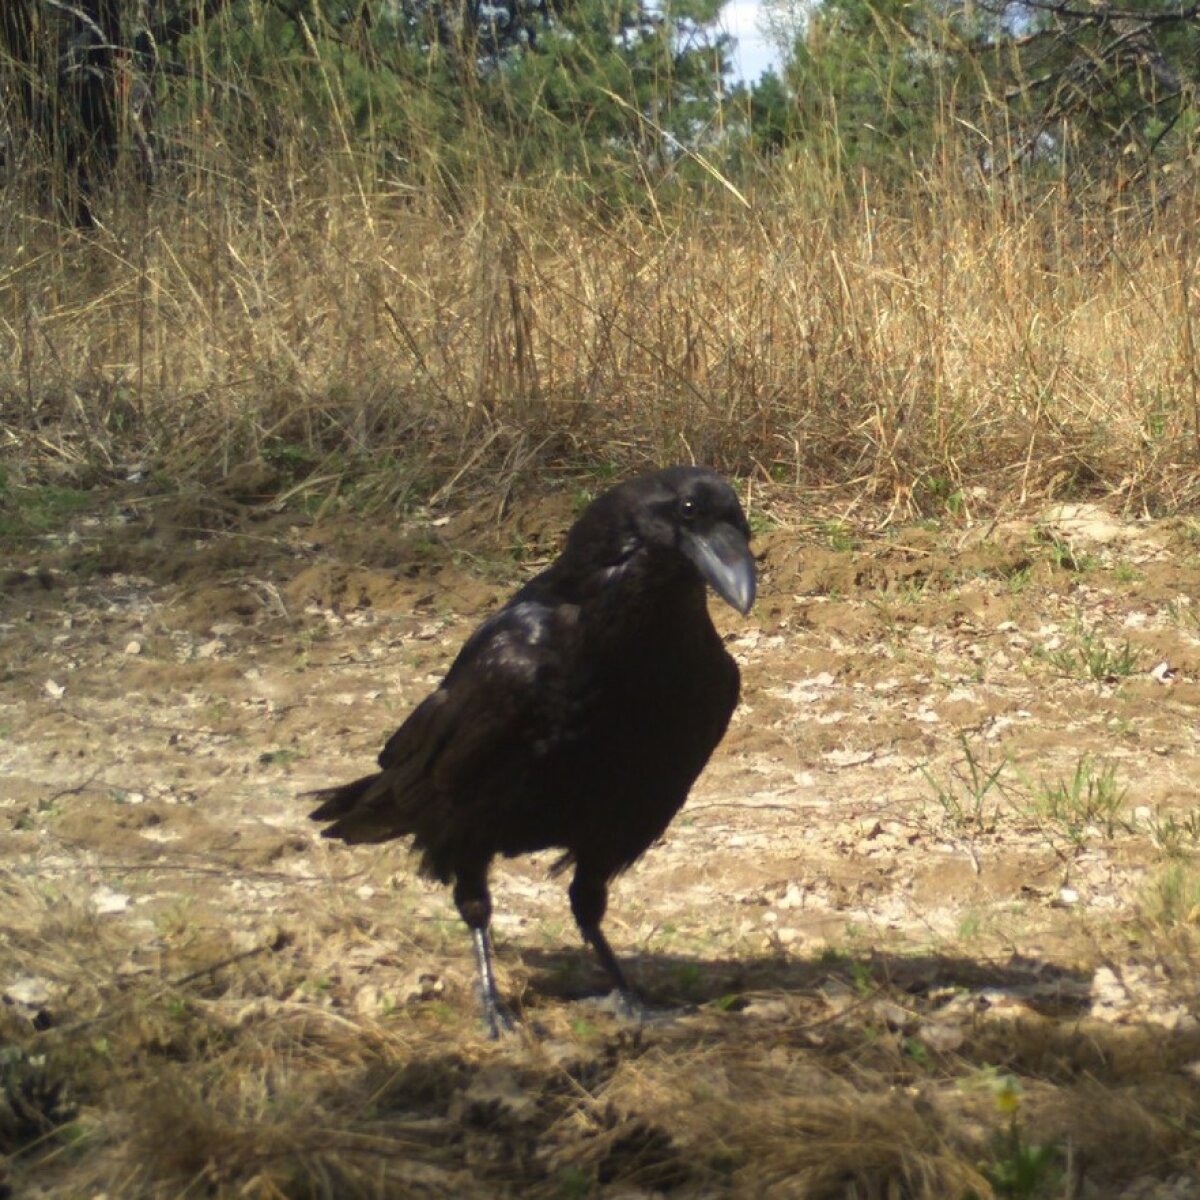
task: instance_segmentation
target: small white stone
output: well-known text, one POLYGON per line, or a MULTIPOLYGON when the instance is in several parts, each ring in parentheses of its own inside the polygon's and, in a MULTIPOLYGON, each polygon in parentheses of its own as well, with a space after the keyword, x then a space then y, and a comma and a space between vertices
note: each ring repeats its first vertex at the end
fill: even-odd
POLYGON ((25 976, 15 980, 3 989, 3 998, 12 1004, 25 1008, 38 1008, 44 1005, 50 1000, 51 992, 49 985, 44 979, 31 976, 25 976))
POLYGON ((92 904, 98 914, 107 915, 125 912, 130 904, 130 897, 126 894, 115 892, 105 887, 100 887, 92 896, 92 904))
POLYGON ((965 1035, 962 1029, 956 1025, 936 1024, 921 1025, 917 1032, 918 1039, 937 1053, 951 1053, 959 1049, 965 1041, 965 1035))

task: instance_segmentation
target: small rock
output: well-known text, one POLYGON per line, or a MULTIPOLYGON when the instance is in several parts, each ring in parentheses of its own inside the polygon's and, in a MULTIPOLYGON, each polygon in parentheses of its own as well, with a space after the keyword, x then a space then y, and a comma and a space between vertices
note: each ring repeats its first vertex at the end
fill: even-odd
POLYGON ((137 655, 141 653, 143 648, 142 643, 136 639, 128 642, 124 648, 124 653, 128 655, 137 655))
POLYGON ((858 751, 846 749, 837 749, 823 753, 821 757, 832 766, 842 768, 863 765, 870 762, 874 757, 874 751, 868 750, 858 751))
POLYGON ((916 1037, 931 1049, 939 1053, 951 1053, 961 1048, 965 1041, 965 1035, 962 1029, 956 1025, 942 1024, 925 1024, 918 1029, 916 1037))
POLYGON ((882 1000, 875 1003, 872 1007, 872 1011, 892 1030, 905 1031, 910 1029, 917 1024, 917 1015, 905 1007, 888 1000, 882 1000))
POLYGON ((372 984, 366 984, 355 992, 353 1000, 354 1009, 360 1016, 369 1017, 377 1015, 386 1007, 386 998, 379 988, 372 984))
POLYGON ((750 1001, 742 1010, 743 1016, 770 1021, 786 1021, 790 1015, 790 1010, 786 1001, 776 998, 764 998, 750 1001))
POLYGON ((962 1021, 971 1019, 983 1009, 987 1007, 986 999, 976 993, 964 992, 953 992, 947 1000, 938 1007, 937 1014, 943 1024, 952 1021, 962 1021))
POLYGON ((61 685, 52 679, 47 679, 44 685, 45 692, 53 699, 60 699, 65 693, 65 686, 61 685))
POLYGON ((1134 530, 1129 524, 1118 519, 1098 505, 1089 503, 1064 503, 1048 507, 1038 516, 1038 524, 1047 527, 1069 543, 1073 550, 1078 545, 1106 545, 1116 542, 1130 540, 1134 535, 1134 530))
POLYGON ((32 976, 25 976, 17 979, 3 989, 3 1000, 20 1008, 37 1010, 44 1006, 51 999, 51 989, 46 980, 32 976))
POLYGON ((425 969, 418 969, 406 976, 398 988, 399 999, 405 1002, 424 1002, 441 997, 445 991, 445 981, 436 971, 425 969))
POLYGON ((126 894, 115 892, 105 887, 100 887, 91 897, 92 904, 96 912, 101 915, 115 914, 124 912, 128 909, 130 902, 130 897, 126 894))
POLYGON ((22 1017, 29 1021, 36 1030, 43 1030, 49 1028, 55 1023, 54 1018, 47 1006, 52 997, 52 987, 46 980, 31 976, 25 976, 15 980, 0 993, 5 1004, 10 1006, 22 1017))

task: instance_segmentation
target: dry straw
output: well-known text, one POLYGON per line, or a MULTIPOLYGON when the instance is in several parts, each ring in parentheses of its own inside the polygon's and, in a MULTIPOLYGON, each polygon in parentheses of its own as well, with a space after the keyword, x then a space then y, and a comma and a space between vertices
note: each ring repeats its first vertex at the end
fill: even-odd
POLYGON ((303 491, 369 506, 543 478, 547 467, 574 471, 691 458, 782 484, 829 488, 908 514, 983 509, 1052 496, 1103 495, 1133 510, 1171 510, 1193 502, 1200 441, 1194 212, 1182 182, 1170 202, 1118 208, 1082 202, 1060 181, 983 177, 952 137, 901 189, 845 179, 819 146, 791 153, 736 186, 706 157, 686 201, 673 178, 643 192, 644 203, 600 206, 569 173, 530 185, 481 148, 469 169, 431 160, 393 171, 379 146, 357 146, 342 124, 335 147, 315 153, 299 128, 266 159, 197 125, 193 142, 175 145, 153 193, 102 196, 100 228, 85 235, 53 223, 19 186, 0 199, 0 233, 11 250, 0 273, 0 380, 7 458, 20 480, 108 478, 153 470, 173 482, 210 482, 263 457, 292 467, 303 491))

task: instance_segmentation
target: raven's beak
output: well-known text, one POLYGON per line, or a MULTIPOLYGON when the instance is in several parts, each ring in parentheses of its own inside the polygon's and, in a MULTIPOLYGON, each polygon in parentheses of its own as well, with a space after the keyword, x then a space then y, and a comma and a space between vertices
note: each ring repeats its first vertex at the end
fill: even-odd
POLYGON ((720 597, 745 616, 754 603, 756 587, 755 565, 746 536, 731 524, 719 521, 703 533, 687 529, 683 531, 681 548, 696 566, 703 577, 720 597))

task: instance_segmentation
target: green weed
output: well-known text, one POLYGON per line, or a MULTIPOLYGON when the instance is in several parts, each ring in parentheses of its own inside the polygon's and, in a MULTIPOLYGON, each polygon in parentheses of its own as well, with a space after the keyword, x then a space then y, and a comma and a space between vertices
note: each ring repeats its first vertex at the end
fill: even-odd
POLYGON ((984 1167, 984 1173, 999 1196, 1022 1200, 1056 1195, 1061 1173, 1057 1167, 1058 1147, 1053 1143, 1039 1144, 1028 1141, 1014 1115, 1008 1128, 997 1135, 993 1141, 994 1162, 984 1167))
POLYGON ((1032 565, 1026 565, 1012 571, 1005 576, 1005 583, 1006 589, 1010 595, 1015 596, 1021 595, 1028 587, 1032 580, 1032 565))
POLYGON ((1166 929, 1193 926, 1200 922, 1200 870, 1188 863, 1173 863, 1150 882, 1143 899, 1143 912, 1150 921, 1166 929))
POLYGON ((29 488, 12 487, 0 481, 0 537, 30 537, 58 531, 68 524, 71 518, 85 511, 96 503, 94 495, 86 490, 46 485, 29 488))
POLYGON ((761 509, 752 507, 748 514, 748 522, 752 535, 757 536, 772 531, 778 527, 778 523, 773 516, 761 509))
POLYGON ((851 531, 842 521, 828 521, 818 524, 817 532, 824 540, 829 549, 839 552, 846 552, 858 548, 858 541, 851 531))
POLYGON ((1037 540, 1048 549, 1050 561, 1061 570, 1077 573, 1083 573, 1095 568, 1096 562, 1094 558, 1084 553, 1077 553, 1066 540, 1046 530, 1038 530, 1037 540))
POLYGON ((1183 816, 1168 814, 1163 818, 1152 816, 1142 824, 1157 850, 1168 858, 1182 858, 1200 846, 1200 808, 1195 808, 1183 816))
POLYGON ((1131 676, 1138 668, 1138 656, 1128 640, 1118 644, 1107 641, 1096 631, 1076 626, 1069 643, 1053 650, 1040 652, 1051 665, 1064 675, 1072 677, 1081 677, 1099 681, 1110 681, 1131 676))
POLYGON ((958 928, 958 936, 960 940, 967 941, 973 940, 981 934, 983 927, 983 920, 979 912, 975 910, 969 910, 960 918, 958 928))
POLYGON ((258 762, 262 765, 286 767, 298 760, 301 756, 300 752, 294 749, 283 748, 264 752, 259 755, 258 762))
POLYGON ((1032 788, 1030 811, 1040 822, 1047 822, 1061 829, 1076 846, 1082 844, 1091 830, 1098 828, 1105 838, 1111 839, 1121 825, 1119 813, 1128 791, 1118 782, 1115 764, 1083 755, 1077 762, 1070 778, 1041 782, 1032 788))
POLYGON ((1007 757, 994 766, 988 766, 972 748, 965 734, 960 732, 958 738, 963 756, 961 761, 953 764, 944 780, 936 779, 927 767, 921 766, 921 772, 946 816, 955 827, 981 832, 994 828, 999 809, 998 801, 1005 792, 999 780, 1008 763, 1007 757))

